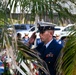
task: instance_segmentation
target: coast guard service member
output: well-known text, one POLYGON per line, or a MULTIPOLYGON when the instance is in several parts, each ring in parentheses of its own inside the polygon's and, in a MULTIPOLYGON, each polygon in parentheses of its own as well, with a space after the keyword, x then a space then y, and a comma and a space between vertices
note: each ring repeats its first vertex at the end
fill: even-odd
MULTIPOLYGON (((56 26, 50 23, 44 22, 46 23, 42 22, 44 23, 41 22, 39 23, 38 24, 38 29, 40 33, 40 38, 42 42, 36 47, 37 51, 41 54, 40 56, 47 64, 50 74, 51 75, 56 75, 55 63, 58 56, 62 48, 62 45, 58 44, 54 38, 53 37, 55 27, 54 29, 54 26, 56 26), (46 48, 44 48, 45 45, 46 48)), ((30 37, 29 44, 30 44, 34 42, 35 38, 32 37, 35 36, 35 32, 31 38, 30 37)), ((46 75, 44 72, 40 71, 40 75, 46 75)))

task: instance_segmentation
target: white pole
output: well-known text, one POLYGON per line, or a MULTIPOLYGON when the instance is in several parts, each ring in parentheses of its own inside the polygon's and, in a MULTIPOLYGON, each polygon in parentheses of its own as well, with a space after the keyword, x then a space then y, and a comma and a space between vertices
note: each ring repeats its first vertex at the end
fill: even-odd
MULTIPOLYGON (((39 18, 38 14, 36 14, 35 21, 35 31, 37 31, 37 23, 39 22, 39 18)), ((36 41, 35 39, 34 46, 35 48, 36 46, 36 41)), ((36 37, 36 39, 37 39, 37 38, 36 37)))

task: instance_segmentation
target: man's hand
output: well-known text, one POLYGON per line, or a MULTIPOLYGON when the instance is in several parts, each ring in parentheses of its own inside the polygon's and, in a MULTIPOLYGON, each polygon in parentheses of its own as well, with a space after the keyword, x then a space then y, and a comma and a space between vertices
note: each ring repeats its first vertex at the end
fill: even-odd
POLYGON ((28 43, 31 44, 33 44, 36 38, 36 32, 34 32, 30 38, 28 43))

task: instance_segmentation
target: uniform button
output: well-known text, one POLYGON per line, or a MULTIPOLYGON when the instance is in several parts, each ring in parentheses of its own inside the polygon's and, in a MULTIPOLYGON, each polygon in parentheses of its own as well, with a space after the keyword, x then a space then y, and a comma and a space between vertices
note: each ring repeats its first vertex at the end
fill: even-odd
POLYGON ((42 73, 43 75, 43 72, 42 73))
POLYGON ((49 64, 51 63, 49 62, 48 62, 49 64))

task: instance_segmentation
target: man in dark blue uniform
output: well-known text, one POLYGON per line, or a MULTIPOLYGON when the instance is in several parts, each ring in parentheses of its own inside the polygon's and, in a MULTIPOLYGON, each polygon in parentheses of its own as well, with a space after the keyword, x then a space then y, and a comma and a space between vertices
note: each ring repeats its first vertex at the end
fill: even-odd
MULTIPOLYGON (((40 33, 39 35, 40 35, 40 38, 42 42, 36 47, 37 51, 40 53, 40 56, 46 62, 50 73, 50 75, 56 75, 56 68, 55 67, 56 60, 62 48, 62 45, 58 44, 55 39, 53 38, 53 34, 54 34, 54 29, 56 29, 54 28, 55 25, 52 24, 51 23, 48 23, 46 22, 44 23, 44 22, 43 23, 42 22, 38 23, 38 29, 40 33), (45 49, 44 47, 46 47, 45 49)), ((30 38, 29 42, 31 44, 35 40, 35 38, 33 38, 33 36, 30 38)), ((40 75, 47 75, 42 72, 41 70, 40 73, 42 73, 40 75)), ((34 33, 35 34, 35 33, 34 33)), ((34 35, 35 36, 35 35, 34 35)))

